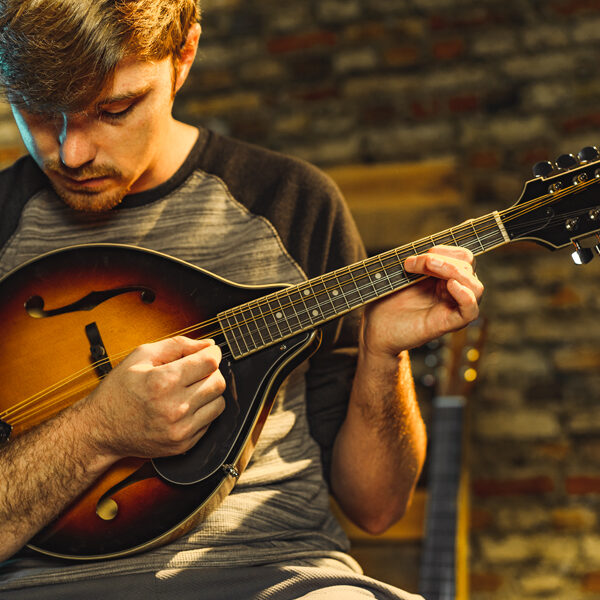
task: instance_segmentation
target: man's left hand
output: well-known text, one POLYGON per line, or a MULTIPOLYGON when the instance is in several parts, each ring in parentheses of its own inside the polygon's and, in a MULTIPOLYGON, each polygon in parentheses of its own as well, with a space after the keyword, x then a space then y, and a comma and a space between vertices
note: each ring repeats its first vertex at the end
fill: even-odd
POLYGON ((370 355, 388 357, 398 355, 401 351, 419 346, 448 332, 462 328, 479 315, 479 302, 483 293, 483 286, 474 272, 474 256, 468 249, 449 246, 435 246, 425 253, 407 258, 404 263, 404 268, 408 272, 426 275, 426 279, 372 304, 367 307, 362 332, 363 349, 370 355))

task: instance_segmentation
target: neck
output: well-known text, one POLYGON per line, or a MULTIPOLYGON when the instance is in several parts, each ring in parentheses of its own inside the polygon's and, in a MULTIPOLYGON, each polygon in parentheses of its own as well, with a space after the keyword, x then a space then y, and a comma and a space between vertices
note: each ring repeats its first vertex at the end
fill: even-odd
POLYGON ((270 294, 264 297, 221 313, 218 317, 232 353, 236 359, 281 341, 303 331, 313 328, 375 300, 420 281, 425 276, 405 272, 404 262, 409 256, 422 253, 435 246, 446 245, 465 247, 477 255, 510 242, 499 213, 494 212, 439 233, 332 272, 270 294))

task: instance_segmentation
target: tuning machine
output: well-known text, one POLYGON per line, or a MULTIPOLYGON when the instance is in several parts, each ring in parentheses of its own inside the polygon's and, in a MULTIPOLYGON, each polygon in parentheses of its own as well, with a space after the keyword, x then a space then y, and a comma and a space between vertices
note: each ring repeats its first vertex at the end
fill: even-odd
POLYGON ((600 235, 596 234, 597 243, 592 247, 582 247, 578 241, 574 241, 575 251, 571 255, 572 258, 575 264, 579 265, 588 263, 594 258, 595 254, 600 254, 600 235))
POLYGON ((580 162, 584 163, 592 162, 596 160, 600 156, 600 152, 596 146, 587 146, 582 148, 578 154, 578 158, 580 162))
POLYGON ((578 165, 579 163, 578 159, 572 154, 561 154, 556 160, 556 164, 559 169, 565 171, 570 169, 578 165))

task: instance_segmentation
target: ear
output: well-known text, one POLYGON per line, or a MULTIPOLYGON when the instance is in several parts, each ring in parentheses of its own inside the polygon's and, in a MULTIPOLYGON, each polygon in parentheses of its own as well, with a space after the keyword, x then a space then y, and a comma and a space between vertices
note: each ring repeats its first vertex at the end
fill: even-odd
POLYGON ((174 91, 176 94, 186 81, 195 58, 201 32, 201 27, 199 23, 194 23, 189 30, 179 63, 176 81, 175 82, 174 91))

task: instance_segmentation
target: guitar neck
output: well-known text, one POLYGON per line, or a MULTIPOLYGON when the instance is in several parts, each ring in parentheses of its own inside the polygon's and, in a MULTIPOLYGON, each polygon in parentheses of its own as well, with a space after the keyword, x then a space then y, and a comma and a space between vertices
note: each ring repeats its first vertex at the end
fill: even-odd
POLYGON ((436 397, 434 404, 432 442, 428 483, 428 497, 425 539, 421 562, 419 592, 429 600, 455 600, 464 596, 458 594, 458 585, 459 559, 457 552, 458 522, 461 475, 463 427, 465 404, 465 398, 461 396, 436 397))
POLYGON ((405 259, 412 255, 422 253, 437 245, 446 245, 467 248, 475 255, 479 255, 510 241, 499 212, 494 212, 479 218, 470 220, 441 232, 309 280, 297 285, 288 287, 248 303, 233 308, 218 315, 220 324, 234 358, 239 358, 280 342, 301 332, 314 328, 377 299, 416 283, 425 276, 405 272, 403 265, 405 259))

